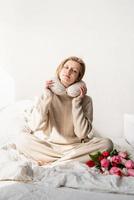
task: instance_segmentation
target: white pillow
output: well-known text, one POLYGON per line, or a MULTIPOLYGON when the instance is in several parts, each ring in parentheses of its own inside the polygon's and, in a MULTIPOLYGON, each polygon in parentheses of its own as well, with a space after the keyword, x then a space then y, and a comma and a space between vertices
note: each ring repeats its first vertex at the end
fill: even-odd
POLYGON ((65 90, 67 90, 67 94, 72 97, 76 97, 80 95, 80 86, 86 86, 84 81, 80 81, 70 86, 65 90))
POLYGON ((14 141, 14 139, 23 129, 26 124, 25 111, 26 110, 30 109, 32 106, 33 102, 29 100, 21 100, 23 101, 19 101, 11 105, 4 109, 0 112, 0 147, 1 147, 7 143, 10 142, 14 141))
POLYGON ((124 114, 124 135, 127 141, 134 147, 134 114, 124 114))
POLYGON ((66 94, 66 87, 65 89, 64 85, 62 85, 57 77, 53 77, 52 79, 54 82, 54 83, 51 88, 52 92, 53 92, 58 95, 62 95, 66 94))

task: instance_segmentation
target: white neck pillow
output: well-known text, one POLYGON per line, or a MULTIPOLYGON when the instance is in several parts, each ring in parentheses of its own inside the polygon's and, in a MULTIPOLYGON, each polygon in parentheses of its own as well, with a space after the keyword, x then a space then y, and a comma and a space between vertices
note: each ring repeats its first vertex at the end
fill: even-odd
POLYGON ((72 97, 76 97, 80 95, 80 86, 86 86, 86 85, 84 81, 80 81, 73 84, 67 88, 63 86, 57 77, 55 77, 51 79, 55 82, 54 83, 53 86, 49 89, 53 90, 51 91, 58 95, 61 95, 68 94, 68 96, 72 97))

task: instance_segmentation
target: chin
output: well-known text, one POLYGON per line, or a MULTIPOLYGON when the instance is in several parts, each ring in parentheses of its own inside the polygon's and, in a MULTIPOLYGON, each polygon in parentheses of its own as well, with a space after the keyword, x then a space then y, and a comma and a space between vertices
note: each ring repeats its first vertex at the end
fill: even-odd
POLYGON ((61 82, 65 87, 69 87, 67 86, 71 85, 67 82, 63 80, 61 80, 61 82))

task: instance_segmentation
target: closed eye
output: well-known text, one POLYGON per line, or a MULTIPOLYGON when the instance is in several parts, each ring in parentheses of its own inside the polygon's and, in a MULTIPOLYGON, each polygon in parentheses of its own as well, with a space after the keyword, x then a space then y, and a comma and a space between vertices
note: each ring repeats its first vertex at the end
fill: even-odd
POLYGON ((65 70, 66 69, 70 68, 68 66, 64 66, 65 70))

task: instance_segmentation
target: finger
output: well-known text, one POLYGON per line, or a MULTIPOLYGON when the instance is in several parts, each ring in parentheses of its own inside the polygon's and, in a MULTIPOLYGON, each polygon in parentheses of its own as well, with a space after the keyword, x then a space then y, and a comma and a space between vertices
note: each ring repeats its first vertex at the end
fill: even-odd
POLYGON ((83 97, 84 93, 83 89, 84 88, 80 87, 80 96, 83 97))
POLYGON ((55 82, 52 80, 48 80, 44 83, 49 83, 47 84, 51 83, 50 84, 55 82))
POLYGON ((86 88, 84 87, 80 87, 80 92, 81 90, 80 95, 82 97, 84 97, 86 93, 86 88))
POLYGON ((45 82, 49 83, 53 83, 55 81, 51 80, 49 80, 45 82))
POLYGON ((85 95, 87 93, 87 89, 84 85, 84 87, 82 87, 82 89, 85 95))

